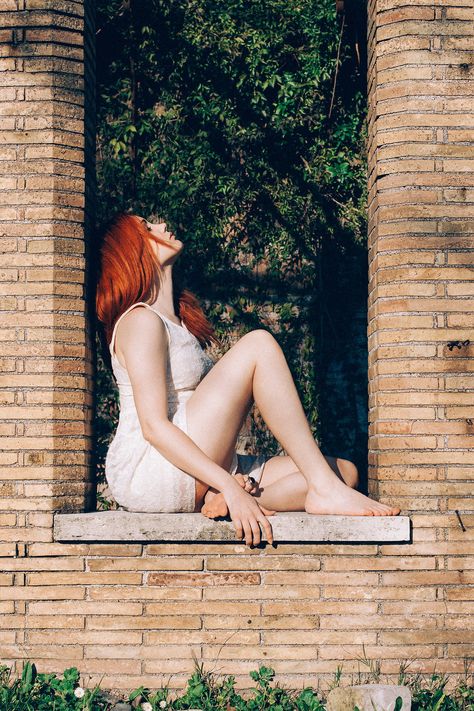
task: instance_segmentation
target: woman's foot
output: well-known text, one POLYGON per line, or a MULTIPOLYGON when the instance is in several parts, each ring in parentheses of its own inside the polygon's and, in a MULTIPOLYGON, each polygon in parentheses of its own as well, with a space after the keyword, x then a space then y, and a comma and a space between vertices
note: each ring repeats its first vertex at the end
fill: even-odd
POLYGON ((367 497, 339 480, 335 479, 327 490, 316 490, 312 488, 308 490, 305 501, 305 512, 313 514, 336 515, 386 516, 398 515, 401 510, 397 507, 383 504, 367 497))
POLYGON ((228 513, 228 508, 224 498, 223 494, 208 490, 205 495, 203 505, 200 512, 205 516, 212 519, 216 518, 225 517, 228 513))
MULTIPOLYGON (((204 503, 201 509, 201 513, 205 516, 212 519, 228 516, 228 508, 223 494, 215 491, 208 490, 205 495, 204 499, 204 503)), ((235 477, 239 484, 249 493, 253 494, 258 491, 258 484, 254 485, 248 475, 236 474, 235 477)), ((276 512, 263 508, 259 503, 260 508, 264 514, 268 516, 272 515, 276 512)))

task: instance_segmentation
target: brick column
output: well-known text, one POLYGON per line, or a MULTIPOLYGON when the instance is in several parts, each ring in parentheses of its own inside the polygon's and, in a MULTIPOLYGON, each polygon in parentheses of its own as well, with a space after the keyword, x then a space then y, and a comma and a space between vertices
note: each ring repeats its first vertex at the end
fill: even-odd
POLYGON ((71 1, 3 0, 0 11, 0 190, 1 202, 0 225, 2 237, 0 356, 2 373, 0 379, 2 451, 0 457, 0 541, 51 541, 52 510, 82 510, 87 506, 92 398, 92 362, 87 314, 88 302, 85 285, 85 189, 86 177, 84 103, 84 3, 71 1))
POLYGON ((369 387, 370 411, 369 464, 370 491, 386 501, 398 502, 405 511, 430 513, 429 521, 436 525, 435 512, 465 513, 472 509, 474 382, 472 355, 474 351, 473 309, 474 151, 472 144, 474 121, 473 0, 401 3, 397 0, 371 0, 369 7, 369 248, 369 387))

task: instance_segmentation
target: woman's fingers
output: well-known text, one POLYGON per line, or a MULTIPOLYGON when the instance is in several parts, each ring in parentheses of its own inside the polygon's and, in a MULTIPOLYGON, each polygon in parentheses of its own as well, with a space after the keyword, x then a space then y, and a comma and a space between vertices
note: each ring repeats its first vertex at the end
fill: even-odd
POLYGON ((243 527, 245 535, 245 542, 248 546, 252 545, 253 541, 253 529, 249 520, 245 521, 244 519, 243 523, 243 527))
POLYGON ((261 541, 263 531, 268 542, 273 544, 273 535, 272 528, 266 517, 262 512, 258 504, 255 499, 240 489, 241 493, 237 495, 236 500, 231 497, 228 502, 229 511, 235 528, 237 538, 241 541, 244 536, 246 545, 258 545, 261 541))
POLYGON ((245 482, 244 489, 249 493, 255 493, 258 489, 258 485, 256 481, 251 477, 247 475, 245 475, 245 482))
POLYGON ((259 517, 259 522, 265 534, 266 539, 269 544, 273 544, 273 532, 272 527, 270 523, 267 518, 263 515, 260 519, 259 517))
POLYGON ((241 540, 243 536, 243 530, 242 523, 239 518, 233 518, 233 521, 237 539, 241 540))
POLYGON ((258 492, 259 486, 255 479, 249 475, 245 474, 240 475, 243 489, 248 493, 253 495, 258 492))
POLYGON ((259 524, 257 520, 258 519, 251 519, 250 524, 252 529, 253 539, 253 545, 259 545, 261 540, 261 533, 259 524))

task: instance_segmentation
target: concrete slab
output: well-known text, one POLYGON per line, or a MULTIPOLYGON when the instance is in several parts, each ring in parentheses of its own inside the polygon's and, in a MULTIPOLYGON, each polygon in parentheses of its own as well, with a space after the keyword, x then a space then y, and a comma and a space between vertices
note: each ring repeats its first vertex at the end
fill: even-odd
MULTIPOLYGON (((54 540, 62 542, 82 541, 179 542, 201 541, 206 542, 237 542, 233 525, 230 521, 211 521, 199 513, 135 513, 124 511, 102 512, 63 514, 56 514, 54 524, 54 540)), ((314 515, 297 512, 279 513, 269 518, 276 542, 374 542, 410 542, 410 520, 407 516, 379 517, 314 515)))
POLYGON ((410 711, 412 698, 410 688, 403 686, 384 684, 364 684, 343 688, 336 688, 330 691, 327 698, 327 711, 354 711, 355 707, 361 711, 395 711, 396 709, 402 711, 410 711), (399 696, 402 701, 396 703, 399 696))

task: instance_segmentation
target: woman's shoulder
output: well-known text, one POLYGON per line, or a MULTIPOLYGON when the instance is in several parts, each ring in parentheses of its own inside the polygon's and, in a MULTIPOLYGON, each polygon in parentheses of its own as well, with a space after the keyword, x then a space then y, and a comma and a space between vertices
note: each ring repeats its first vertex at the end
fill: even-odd
POLYGON ((119 318, 117 322, 117 331, 120 327, 122 332, 127 331, 135 331, 144 326, 149 326, 157 332, 165 333, 166 329, 166 325, 160 316, 150 305, 145 302, 138 302, 127 309, 119 318))
POLYGON ((167 326, 158 314, 147 304, 143 302, 135 304, 121 316, 117 322, 115 336, 115 350, 118 357, 122 356, 123 361, 123 353, 131 345, 139 347, 142 349, 154 349, 165 346, 167 341, 167 326))

